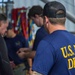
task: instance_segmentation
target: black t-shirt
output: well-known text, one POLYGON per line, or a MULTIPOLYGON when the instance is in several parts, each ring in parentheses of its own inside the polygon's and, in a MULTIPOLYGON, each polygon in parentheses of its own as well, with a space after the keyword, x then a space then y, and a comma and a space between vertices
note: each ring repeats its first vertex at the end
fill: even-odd
POLYGON ((0 73, 2 75, 2 74, 5 75, 13 75, 12 68, 11 70, 10 63, 8 57, 7 48, 4 40, 0 34, 0 68, 1 68, 0 72, 4 72, 2 73, 0 73))

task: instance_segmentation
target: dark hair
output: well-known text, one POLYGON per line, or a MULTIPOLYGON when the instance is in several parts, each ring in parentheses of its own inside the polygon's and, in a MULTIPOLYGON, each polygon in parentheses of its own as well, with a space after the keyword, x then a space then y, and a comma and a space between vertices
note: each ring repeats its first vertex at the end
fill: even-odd
POLYGON ((38 6, 33 6, 29 11, 28 16, 29 18, 34 17, 35 17, 36 14, 40 16, 42 16, 43 12, 43 10, 41 6, 37 5, 38 6))
POLYGON ((0 21, 6 21, 7 19, 6 15, 2 14, 0 14, 0 21))
POLYGON ((14 29, 13 28, 13 26, 11 22, 9 22, 7 29, 8 30, 14 29))

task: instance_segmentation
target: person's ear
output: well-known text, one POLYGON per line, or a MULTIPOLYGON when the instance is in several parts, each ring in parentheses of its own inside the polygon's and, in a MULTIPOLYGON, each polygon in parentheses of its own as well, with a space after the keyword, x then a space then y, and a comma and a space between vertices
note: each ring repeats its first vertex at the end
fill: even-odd
POLYGON ((49 21, 50 20, 46 17, 48 16, 45 16, 45 20, 47 24, 49 21))
POLYGON ((44 20, 46 25, 48 26, 49 20, 46 15, 44 18, 44 20))
POLYGON ((1 26, 1 21, 0 23, 0 28, 1 26))
POLYGON ((0 23, 0 28, 1 26, 1 21, 0 23))

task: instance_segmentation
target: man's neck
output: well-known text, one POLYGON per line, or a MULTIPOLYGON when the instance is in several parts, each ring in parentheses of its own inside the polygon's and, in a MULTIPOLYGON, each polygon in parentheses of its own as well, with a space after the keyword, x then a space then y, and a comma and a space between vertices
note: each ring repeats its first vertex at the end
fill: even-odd
POLYGON ((49 32, 50 34, 57 30, 66 30, 65 26, 61 25, 57 25, 50 27, 49 32))
POLYGON ((14 33, 13 33, 12 34, 11 38, 13 38, 17 35, 14 33))

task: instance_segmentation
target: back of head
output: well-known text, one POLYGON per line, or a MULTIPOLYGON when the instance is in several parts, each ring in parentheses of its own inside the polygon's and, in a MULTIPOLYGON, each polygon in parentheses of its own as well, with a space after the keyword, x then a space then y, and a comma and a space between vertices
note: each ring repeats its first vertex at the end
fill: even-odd
POLYGON ((58 23, 64 24, 65 22, 66 13, 66 9, 65 9, 64 5, 59 2, 55 1, 51 1, 53 2, 49 2, 44 6, 43 15, 43 16, 47 16, 50 20, 50 22, 55 24, 58 23))
POLYGON ((8 22, 6 15, 5 15, 1 13, 0 14, 0 35, 4 36, 4 35, 6 31, 7 30, 8 22))
POLYGON ((8 30, 14 29, 13 28, 13 26, 11 22, 9 22, 7 29, 8 30))
POLYGON ((29 11, 28 16, 29 18, 34 17, 35 17, 36 14, 40 16, 42 16, 43 12, 43 10, 41 6, 37 5, 35 6, 33 6, 29 11))
POLYGON ((10 21, 7 28, 6 37, 11 38, 16 36, 15 32, 14 34, 13 26, 11 22, 10 21))

